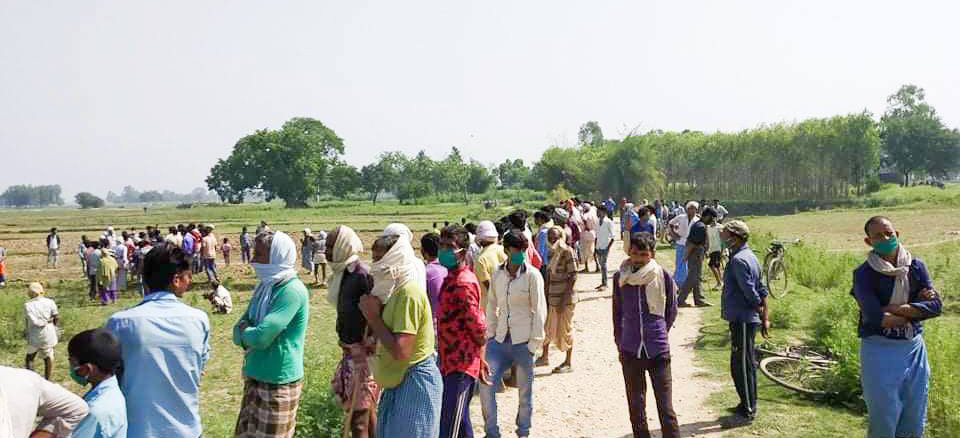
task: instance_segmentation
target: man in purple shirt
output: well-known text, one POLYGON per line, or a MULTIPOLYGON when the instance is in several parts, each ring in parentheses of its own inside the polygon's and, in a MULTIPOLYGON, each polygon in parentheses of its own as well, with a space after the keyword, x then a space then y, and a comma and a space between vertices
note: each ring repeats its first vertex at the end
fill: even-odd
POLYGON ((679 437, 679 424, 672 405, 672 383, 668 334, 677 317, 677 301, 674 281, 668 272, 662 269, 655 260, 656 238, 650 232, 632 233, 629 255, 613 278, 613 315, 614 339, 618 349, 623 372, 634 438, 649 438, 650 434, 645 412, 646 372, 650 375, 662 430, 662 437, 667 438, 679 437))
POLYGON ((421 254, 426 263, 426 287, 432 310, 434 321, 434 327, 436 327, 436 321, 439 315, 439 295, 444 280, 449 272, 438 261, 439 243, 440 239, 439 235, 431 232, 422 236, 421 241, 421 254))

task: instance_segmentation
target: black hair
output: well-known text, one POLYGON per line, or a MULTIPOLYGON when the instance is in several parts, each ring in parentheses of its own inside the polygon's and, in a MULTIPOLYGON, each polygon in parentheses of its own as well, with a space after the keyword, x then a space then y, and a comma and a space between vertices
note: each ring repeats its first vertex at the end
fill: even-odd
POLYGON ((376 239, 373 244, 371 250, 381 250, 385 252, 387 251, 398 241, 399 237, 398 235, 385 235, 387 236, 382 236, 376 239))
POLYGON ((607 206, 603 204, 599 204, 598 207, 598 209, 599 211, 608 212, 607 206))
POLYGON ((525 236, 521 231, 517 230, 512 230, 506 234, 503 239, 503 244, 505 248, 514 248, 522 250, 526 250, 529 244, 529 243, 525 236))
POLYGON ((715 218, 719 217, 718 216, 717 211, 712 207, 706 207, 701 214, 701 216, 707 216, 715 218))
POLYGON ((534 213, 534 217, 535 221, 543 223, 545 223, 549 221, 549 216, 544 212, 540 210, 539 210, 534 213))
POLYGON ((247 232, 247 227, 245 226, 242 227, 242 232, 247 232))
POLYGON ((117 373, 122 367, 122 348, 120 342, 108 329, 98 328, 81 332, 71 338, 68 344, 68 354, 76 360, 78 364, 94 364, 102 371, 108 373, 117 373))
POLYGON ((637 232, 630 235, 630 240, 631 248, 635 248, 640 251, 647 251, 656 252, 656 238, 650 232, 637 232))
POLYGON ((463 225, 466 230, 470 233, 472 234, 476 234, 477 226, 475 223, 471 222, 464 225, 463 225))
POLYGON ((143 275, 145 284, 151 292, 160 291, 168 289, 177 274, 190 269, 190 262, 187 258, 182 249, 170 243, 162 243, 148 252, 144 259, 143 266, 143 275))
POLYGON ((435 229, 437 228, 437 222, 433 222, 432 224, 432 228, 435 229))
POLYGON ((874 216, 867 220, 864 226, 864 230, 865 234, 869 237, 870 236, 869 229, 870 226, 876 223, 880 223, 884 221, 893 223, 888 217, 884 216, 874 216))
POLYGON ((470 245, 469 234, 465 228, 459 225, 456 224, 445 227, 441 232, 441 238, 451 238, 457 245, 461 249, 467 249, 470 245))
POLYGON ((446 227, 450 225, 449 221, 444 221, 444 227, 446 227))
POLYGON ((516 210, 508 215, 507 217, 509 221, 513 228, 524 229, 527 221, 528 213, 524 210, 516 210))
POLYGON ((503 221, 495 221, 494 224, 495 229, 498 235, 501 236, 507 231, 508 227, 506 226, 505 225, 503 221))
POLYGON ((431 233, 424 234, 421 238, 421 248, 424 253, 429 257, 434 258, 438 256, 439 245, 440 235, 430 232, 431 233))

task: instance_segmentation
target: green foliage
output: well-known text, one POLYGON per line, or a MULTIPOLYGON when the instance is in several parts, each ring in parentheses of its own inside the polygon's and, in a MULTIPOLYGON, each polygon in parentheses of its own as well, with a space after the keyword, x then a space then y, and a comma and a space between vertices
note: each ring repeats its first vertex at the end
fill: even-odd
POLYGON ((401 152, 383 152, 379 157, 377 162, 366 165, 360 171, 361 175, 362 187, 370 196, 371 200, 376 203, 381 192, 386 191, 395 191, 406 159, 401 152))
POLYGON ((914 85, 904 85, 894 94, 888 97, 888 109, 882 119, 884 145, 889 160, 904 177, 903 184, 908 186, 912 173, 922 172, 928 175, 942 177, 960 167, 960 133, 946 129, 933 107, 926 102, 924 90, 914 85))
POLYGON ((597 121, 588 121, 579 127, 578 136, 578 141, 580 146, 601 146, 604 142, 603 133, 597 121))
POLYGON ((104 200, 88 192, 81 192, 76 195, 75 198, 76 203, 83 209, 94 208, 100 208, 104 206, 104 200))
POLYGON ((25 185, 15 185, 7 188, 0 196, 0 204, 14 207, 37 206, 62 205, 64 202, 61 196, 61 187, 58 185, 43 185, 39 186, 25 185))
POLYGON ((507 159, 494 170, 494 174, 499 178, 501 187, 506 188, 517 188, 527 184, 530 174, 530 168, 525 165, 523 159, 515 159, 513 160, 507 159))
POLYGON ((879 177, 875 176, 871 176, 873 177, 868 178, 865 185, 865 194, 872 194, 878 192, 883 189, 883 184, 879 177))
POLYGON ((558 204, 561 202, 572 198, 574 196, 567 190, 566 190, 562 184, 557 184, 548 194, 547 199, 553 204, 558 204))
POLYGON ((359 190, 361 186, 361 175, 357 168, 348 164, 341 162, 337 162, 330 170, 328 180, 326 187, 330 194, 340 199, 344 199, 350 194, 359 190))
POLYGON ((307 118, 293 118, 285 123, 279 130, 260 130, 239 140, 227 160, 219 160, 206 180, 209 188, 217 192, 223 200, 231 202, 242 201, 245 191, 262 189, 268 201, 277 198, 283 199, 288 207, 305 207, 307 201, 319 194, 321 184, 344 151, 343 142, 334 132, 318 120, 307 118))

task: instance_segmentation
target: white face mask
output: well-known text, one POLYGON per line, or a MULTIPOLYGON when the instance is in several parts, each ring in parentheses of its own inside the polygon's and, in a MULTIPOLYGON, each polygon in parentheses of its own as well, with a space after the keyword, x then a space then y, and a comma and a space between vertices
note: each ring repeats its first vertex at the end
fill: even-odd
POLYGON ((375 296, 385 303, 392 294, 396 286, 396 280, 388 269, 380 269, 371 272, 374 282, 371 294, 375 296))

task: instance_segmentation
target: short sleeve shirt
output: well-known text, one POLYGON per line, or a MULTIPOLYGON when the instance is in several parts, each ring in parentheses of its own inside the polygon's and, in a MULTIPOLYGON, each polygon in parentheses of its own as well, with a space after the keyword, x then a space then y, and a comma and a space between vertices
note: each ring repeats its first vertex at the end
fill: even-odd
POLYGON ((58 315, 58 308, 54 301, 41 295, 28 301, 24 304, 24 308, 28 324, 27 336, 29 344, 36 347, 47 348, 55 346, 58 341, 56 328, 52 322, 54 317, 58 315))
POLYGON ((485 306, 486 301, 487 289, 482 282, 492 282, 493 274, 496 269, 507 260, 506 253, 501 245, 494 243, 482 249, 474 264, 474 270, 481 289, 481 305, 485 306))
POLYGON ((691 225, 687 240, 691 243, 698 245, 703 245, 707 240, 707 231, 705 226, 702 221, 696 221, 691 225))
POLYGON ((387 389, 396 387, 401 384, 408 368, 424 360, 435 352, 435 338, 432 314, 429 299, 422 285, 409 281, 401 287, 397 288, 385 304, 382 313, 383 322, 392 333, 415 335, 413 352, 409 360, 404 361, 394 359, 382 344, 378 344, 373 374, 376 380, 382 387, 387 389))

